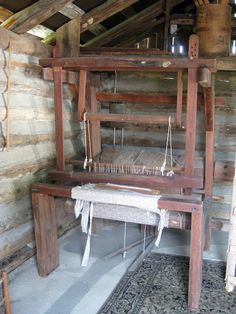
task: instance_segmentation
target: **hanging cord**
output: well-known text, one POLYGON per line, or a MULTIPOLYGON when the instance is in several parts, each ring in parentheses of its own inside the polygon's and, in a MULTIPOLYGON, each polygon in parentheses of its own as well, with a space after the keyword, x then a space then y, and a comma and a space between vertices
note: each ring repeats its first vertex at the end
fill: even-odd
POLYGON ((92 162, 92 148, 91 137, 90 126, 90 122, 91 121, 87 120, 88 137, 89 152, 89 162, 92 162))
POLYGON ((84 165, 83 163, 83 168, 86 169, 88 161, 87 150, 87 138, 86 123, 87 119, 86 118, 86 112, 84 112, 83 120, 83 124, 84 140, 85 156, 84 165))
POLYGON ((143 243, 142 254, 145 254, 146 246, 146 231, 147 227, 145 223, 144 227, 144 231, 142 232, 144 232, 143 243))
POLYGON ((127 251, 126 248, 126 244, 127 230, 127 224, 128 223, 124 222, 124 231, 123 246, 123 251, 124 249, 122 256, 124 258, 126 258, 127 251))
POLYGON ((167 159, 168 147, 169 145, 170 153, 170 160, 171 166, 170 164, 171 169, 167 174, 167 176, 170 176, 174 174, 173 167, 173 160, 172 143, 172 139, 171 122, 171 116, 169 116, 168 127, 166 142, 165 154, 163 163, 160 169, 162 176, 166 175, 165 174, 166 165, 167 159))
POLYGON ((113 72, 115 73, 114 78, 114 93, 117 93, 117 84, 118 76, 117 71, 113 72))

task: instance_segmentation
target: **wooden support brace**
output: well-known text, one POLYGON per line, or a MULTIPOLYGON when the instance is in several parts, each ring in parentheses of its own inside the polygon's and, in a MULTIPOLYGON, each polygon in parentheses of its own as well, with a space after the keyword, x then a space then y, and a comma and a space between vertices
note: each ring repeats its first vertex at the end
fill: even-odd
POLYGON ((80 46, 80 16, 78 16, 62 26, 56 30, 56 44, 58 48, 61 57, 77 57, 79 56, 80 46))
POLYGON ((54 201, 54 197, 44 194, 36 193, 32 193, 32 198, 33 210, 35 233, 35 237, 37 252, 37 257, 38 271, 40 276, 46 276, 56 268, 58 267, 59 263, 59 256, 57 236, 57 232, 56 211, 54 201))
POLYGON ((205 116, 206 134, 205 155, 205 192, 207 196, 212 196, 213 179, 214 171, 214 88, 212 87, 207 87, 205 88, 204 89, 204 94, 205 116))
POLYGON ((178 71, 177 76, 177 101, 176 118, 176 123, 178 127, 181 127, 182 118, 182 114, 183 96, 183 73, 182 71, 178 71))
POLYGON ((83 121, 84 117, 84 114, 86 110, 86 93, 87 75, 87 71, 85 70, 80 70, 80 78, 79 89, 78 106, 78 121, 83 121))
POLYGON ((65 166, 64 147, 64 135, 63 114, 63 96, 62 75, 62 68, 60 67, 54 67, 53 69, 54 83, 54 90, 55 112, 55 117, 56 149, 56 156, 57 170, 64 170, 65 166))
POLYGON ((10 297, 9 293, 8 276, 7 272, 4 271, 2 274, 2 289, 4 304, 5 314, 11 314, 10 297))
POLYGON ((188 78, 187 97, 187 101, 186 124, 186 134, 185 153, 184 175, 189 176, 194 175, 194 166, 195 152, 196 130, 197 105, 197 92, 198 88, 197 79, 197 70, 191 67, 188 71, 188 78))
POLYGON ((203 209, 199 210, 194 210, 193 208, 191 219, 191 227, 190 250, 190 254, 189 277, 188 300, 188 307, 193 310, 198 308, 201 290, 202 278, 202 261, 203 239, 203 209))
MULTIPOLYGON (((90 121, 91 125, 91 138, 92 144, 91 142, 92 148, 92 156, 90 157, 93 157, 100 153, 101 151, 101 125, 100 121, 90 121)), ((95 113, 96 114, 99 110, 99 106, 96 97, 96 87, 92 85, 90 85, 89 88, 90 97, 91 113, 95 113)))

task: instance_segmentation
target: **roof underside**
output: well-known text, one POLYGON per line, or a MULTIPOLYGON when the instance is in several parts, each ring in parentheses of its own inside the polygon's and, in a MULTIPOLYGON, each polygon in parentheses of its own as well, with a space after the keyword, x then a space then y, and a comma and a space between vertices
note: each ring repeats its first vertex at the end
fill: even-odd
MULTIPOLYGON (((127 46, 127 39, 138 41, 155 33, 164 27, 166 16, 166 8, 169 8, 170 21, 176 17, 185 19, 182 25, 177 26, 182 32, 188 35, 194 31, 196 8, 195 3, 198 1, 180 0, 167 1, 161 0, 132 0, 134 1, 124 0, 77 0, 73 1, 69 0, 52 0, 48 1, 44 0, 1 0, 0 13, 0 21, 3 27, 7 28, 17 33, 29 33, 44 38, 46 43, 53 43, 52 37, 57 29, 78 15, 83 16, 91 12, 100 13, 100 17, 99 22, 86 28, 86 31, 81 32, 81 44, 88 47, 95 46, 127 46), (19 18, 18 14, 24 10, 29 10, 23 15, 32 14, 30 7, 40 4, 48 8, 40 17, 34 16, 31 19, 35 18, 31 25, 25 28, 12 26, 12 18, 14 15, 19 18), (119 35, 114 38, 113 34, 119 31, 119 35), (39 23, 37 25, 37 18, 39 23), (7 24, 8 19, 10 22, 7 24)), ((22 23, 27 23, 27 18, 23 18, 22 23)))

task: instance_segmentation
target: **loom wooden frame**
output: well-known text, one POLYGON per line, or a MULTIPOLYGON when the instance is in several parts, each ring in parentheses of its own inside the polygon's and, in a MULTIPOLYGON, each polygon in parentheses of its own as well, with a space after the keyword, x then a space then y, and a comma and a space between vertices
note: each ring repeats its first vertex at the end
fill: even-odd
MULTIPOLYGON (((160 186, 169 186, 173 187, 180 186, 185 189, 186 194, 191 194, 193 188, 202 188, 204 183, 198 178, 194 178, 194 166, 196 118, 197 109, 198 73, 199 68, 207 68, 212 72, 216 71, 216 61, 211 59, 200 59, 194 53, 188 58, 158 57, 134 56, 119 56, 95 55, 70 58, 52 58, 39 60, 42 67, 51 67, 53 71, 55 104, 56 150, 56 171, 49 172, 49 179, 58 183, 56 184, 39 184, 33 185, 32 192, 38 267, 39 275, 46 276, 58 266, 59 262, 58 246, 56 232, 56 210, 54 204, 54 197, 71 197, 71 185, 67 186, 63 182, 70 182, 70 184, 90 182, 106 182, 137 185, 138 186, 151 186, 156 189, 160 186), (103 174, 74 172, 65 171, 64 144, 63 117, 63 93, 62 82, 63 70, 80 71, 80 78, 78 108, 78 120, 82 121, 84 112, 89 109, 86 103, 88 98, 91 103, 87 117, 90 122, 93 156, 100 151, 100 138, 97 134, 100 129, 100 121, 110 121, 108 117, 97 111, 96 89, 87 78, 89 77, 88 72, 97 71, 169 71, 176 72, 178 77, 177 90, 177 112, 176 119, 179 126, 181 124, 182 102, 182 73, 187 70, 188 74, 186 125, 185 163, 184 176, 175 176, 171 179, 167 177, 146 178, 135 175, 120 176, 113 174, 107 175, 103 174), (57 185, 62 181, 63 185, 57 185), (89 96, 87 92, 89 86, 89 96)), ((174 211, 187 212, 191 214, 190 266, 189 271, 189 296, 188 305, 190 309, 198 308, 201 286, 202 253, 204 228, 204 216, 203 203, 190 199, 183 201, 177 200, 173 197, 163 198, 159 199, 159 206, 174 211)), ((206 192, 211 195, 213 173, 212 166, 213 162, 212 121, 214 95, 212 89, 205 94, 207 125, 211 133, 207 133, 208 145, 205 150, 210 153, 206 161, 206 168, 205 173, 210 177, 205 183, 206 192)), ((132 122, 134 118, 124 115, 120 117, 112 117, 113 121, 132 122)), ((144 121, 148 123, 161 122, 156 118, 153 122, 153 117, 144 121)), ((191 41, 192 52, 197 50, 191 41)))

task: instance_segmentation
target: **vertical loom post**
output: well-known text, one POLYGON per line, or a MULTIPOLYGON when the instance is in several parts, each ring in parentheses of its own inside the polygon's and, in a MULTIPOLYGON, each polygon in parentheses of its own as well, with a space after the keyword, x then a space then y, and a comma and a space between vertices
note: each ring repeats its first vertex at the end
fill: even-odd
POLYGON ((38 270, 40 276, 46 276, 56 268, 59 264, 59 252, 58 247, 57 232, 56 211, 54 201, 54 197, 34 192, 32 195, 33 210, 34 222, 35 235, 38 270))
POLYGON ((54 90, 55 112, 55 125, 56 147, 56 160, 57 170, 62 172, 65 168, 64 146, 64 135, 63 114, 63 95, 62 74, 62 68, 60 67, 53 67, 54 86, 54 90))
POLYGON ((86 99, 86 93, 87 75, 87 71, 82 69, 80 71, 79 87, 78 104, 78 121, 83 121, 85 110, 86 112, 86 105, 85 107, 86 99))
POLYGON ((10 298, 9 291, 8 280, 8 276, 7 272, 3 272, 2 275, 2 290, 4 302, 5 312, 5 314, 11 314, 10 298))
MULTIPOLYGON (((101 151, 101 122, 99 121, 91 121, 91 133, 92 149, 93 157, 100 153, 101 151)), ((99 111, 98 108, 98 103, 96 97, 96 92, 97 90, 93 83, 90 86, 90 95, 91 109, 91 113, 96 113, 99 111)))
POLYGON ((188 305, 190 309, 196 309, 198 308, 201 290, 202 278, 202 259, 203 237, 203 208, 199 209, 193 209, 191 217, 191 226, 190 249, 190 253, 189 276, 188 299, 188 305))
POLYGON ((177 76, 177 101, 176 118, 176 123, 178 127, 181 127, 182 109, 183 91, 183 71, 178 71, 177 76))
POLYGON ((206 131, 205 150, 205 198, 208 199, 206 211, 207 215, 207 226, 205 244, 204 250, 208 250, 210 248, 211 238, 211 219, 210 212, 212 205, 213 180, 214 174, 214 111, 215 99, 214 86, 214 82, 212 79, 211 86, 207 87, 204 87, 204 96, 205 118, 206 131))
POLYGON ((205 87, 204 90, 204 99, 205 113, 206 135, 205 152, 206 156, 205 157, 205 191, 206 195, 210 197, 212 196, 213 178, 214 164, 213 166, 214 160, 214 89, 213 85, 210 87, 205 87))
POLYGON ((188 78, 187 97, 187 101, 186 124, 186 136, 185 151, 184 174, 186 176, 194 176, 194 165, 195 153, 196 131, 197 108, 197 93, 198 89, 197 74, 197 68, 188 68, 188 78))

